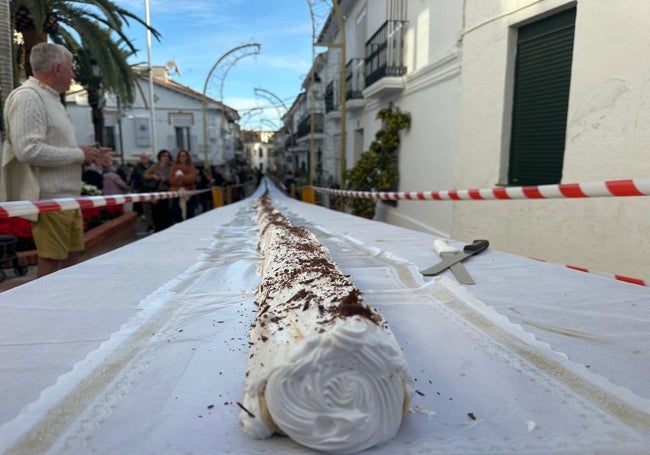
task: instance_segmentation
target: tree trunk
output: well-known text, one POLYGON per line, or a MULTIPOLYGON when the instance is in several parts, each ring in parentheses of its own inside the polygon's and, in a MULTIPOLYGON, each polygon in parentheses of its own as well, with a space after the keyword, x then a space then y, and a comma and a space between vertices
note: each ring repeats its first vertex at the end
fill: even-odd
POLYGON ((31 51, 34 46, 40 43, 47 42, 47 33, 43 32, 39 32, 35 27, 30 27, 29 29, 23 30, 22 34, 24 41, 24 57, 23 66, 26 78, 33 75, 33 73, 29 59, 30 59, 31 51))
MULTIPOLYGON (((0 0, 0 111, 1 113, 7 97, 13 88, 13 76, 12 27, 10 19, 10 7, 9 0, 0 0)), ((4 140, 4 125, 0 116, 0 130, 2 134, 2 140, 4 140)))

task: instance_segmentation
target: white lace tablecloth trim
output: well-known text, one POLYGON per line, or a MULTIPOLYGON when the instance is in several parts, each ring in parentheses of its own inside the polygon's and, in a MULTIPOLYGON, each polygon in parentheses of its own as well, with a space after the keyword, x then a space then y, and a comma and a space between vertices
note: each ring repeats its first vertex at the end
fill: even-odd
MULTIPOLYGON (((381 454, 458 453, 640 453, 650 442, 650 404, 623 388, 615 386, 542 343, 473 296, 468 290, 445 278, 425 282, 412 264, 391 252, 366 244, 352 236, 336 235, 316 225, 308 225, 365 295, 365 301, 385 316, 407 356, 418 388, 397 438, 368 452, 381 454)), ((107 341, 24 410, 16 419, 0 427, 0 450, 9 453, 247 453, 308 453, 304 449, 283 436, 261 441, 248 439, 237 426, 248 355, 247 334, 255 313, 253 292, 259 282, 257 240, 252 203, 243 205, 232 222, 214 229, 212 246, 205 250, 195 265, 140 303, 141 311, 107 341)), ((297 213, 288 214, 293 224, 305 224, 297 213)))

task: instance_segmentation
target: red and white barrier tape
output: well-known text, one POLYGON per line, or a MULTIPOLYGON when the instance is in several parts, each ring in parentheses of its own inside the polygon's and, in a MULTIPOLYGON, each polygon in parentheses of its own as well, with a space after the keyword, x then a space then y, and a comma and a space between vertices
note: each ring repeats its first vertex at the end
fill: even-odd
POLYGON ((126 203, 152 201, 174 198, 184 196, 189 196, 209 191, 209 190, 178 191, 145 193, 137 193, 120 195, 100 196, 83 196, 76 198, 61 198, 45 200, 29 201, 12 201, 0 203, 0 219, 50 212, 98 207, 121 205, 126 203))
MULTIPOLYGON (((624 275, 607 273, 603 272, 590 270, 586 268, 570 265, 563 265, 563 267, 582 272, 594 274, 608 277, 619 281, 623 281, 629 283, 644 286, 649 286, 650 284, 645 280, 624 275)), ((542 262, 549 262, 542 259, 536 258, 530 258, 542 262)))
MULTIPOLYGON (((127 203, 138 202, 154 201, 198 194, 209 191, 207 188, 203 190, 143 193, 105 196, 84 196, 76 198, 60 198, 47 200, 29 201, 12 201, 0 203, 0 219, 49 212, 78 209, 120 205, 127 203)), ((583 190, 589 188, 588 194, 582 190, 582 196, 576 191, 572 190, 562 197, 634 196, 650 195, 650 181, 644 181, 644 186, 637 185, 638 181, 628 180, 609 182, 601 182, 614 190, 605 195, 602 191, 597 194, 594 190, 596 184, 585 184, 578 186, 583 190)), ((360 197, 380 199, 411 199, 399 195, 408 194, 441 194, 450 192, 422 192, 412 193, 356 192, 315 187, 315 190, 335 194, 339 194, 349 197, 360 197), (347 193, 362 194, 362 196, 355 196, 347 193), (382 197, 385 195, 398 195, 394 197, 382 197)), ((607 276, 622 281, 644 286, 648 286, 647 282, 641 279, 615 274, 609 274, 592 271, 582 267, 567 265, 565 267, 584 272, 607 276)), ((568 185, 548 185, 544 187, 566 187, 579 188, 574 184, 568 185)), ((443 200, 446 199, 457 200, 452 197, 433 197, 427 199, 443 200)), ((491 199, 517 199, 517 197, 501 197, 495 196, 491 199)), ((533 198, 546 198, 551 193, 547 192, 542 196, 533 198)), ((426 197, 419 197, 418 200, 427 200, 426 197)), ((544 259, 532 258, 545 263, 544 259)), ((515 190, 519 188, 507 188, 507 190, 515 190)), ((465 194, 461 190, 456 193, 465 194)), ((484 192, 489 190, 474 190, 484 192)), ((487 196, 481 199, 489 199, 487 196)), ((494 190, 504 190, 499 188, 494 190)))
MULTIPOLYGON (((448 200, 454 201, 473 200, 495 200, 540 199, 577 198, 650 196, 650 179, 630 179, 595 182, 513 187, 498 187, 487 189, 450 190, 446 191, 389 192, 356 191, 342 190, 319 187, 314 187, 314 191, 346 197, 385 200, 435 200, 439 201, 448 200)), ((645 280, 618 274, 611 274, 594 271, 581 267, 566 265, 565 267, 584 272, 607 276, 617 280, 644 286, 650 286, 645 280)))
POLYGON ((650 179, 629 179, 595 182, 513 187, 498 187, 487 189, 477 189, 434 191, 394 192, 355 191, 334 189, 321 187, 314 187, 314 191, 346 197, 387 200, 451 200, 455 201, 468 200, 499 200, 532 199, 577 198, 610 197, 645 196, 650 195, 650 179))

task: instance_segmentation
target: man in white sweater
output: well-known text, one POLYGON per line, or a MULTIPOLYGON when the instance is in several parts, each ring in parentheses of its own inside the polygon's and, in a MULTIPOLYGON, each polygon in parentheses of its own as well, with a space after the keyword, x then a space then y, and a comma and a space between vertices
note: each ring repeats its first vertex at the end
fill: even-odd
MULTIPOLYGON (((8 200, 33 200, 80 196, 82 164, 94 162, 101 164, 110 159, 107 154, 92 146, 76 146, 74 128, 58 95, 68 90, 75 75, 72 54, 62 45, 41 42, 32 49, 30 60, 34 75, 8 96, 3 113, 8 137, 3 147, 2 168, 2 196, 8 200)), ((76 263, 79 259, 84 248, 83 237, 83 223, 80 210, 40 213, 36 220, 32 219, 32 229, 39 256, 37 270, 39 277, 76 263)))

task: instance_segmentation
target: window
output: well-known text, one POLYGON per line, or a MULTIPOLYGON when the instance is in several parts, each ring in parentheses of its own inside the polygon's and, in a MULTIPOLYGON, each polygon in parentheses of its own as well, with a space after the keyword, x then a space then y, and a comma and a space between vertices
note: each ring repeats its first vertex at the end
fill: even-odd
POLYGON ((104 142, 104 146, 108 147, 115 151, 117 151, 115 138, 116 133, 115 132, 115 127, 113 126, 105 126, 104 131, 104 136, 105 140, 104 142))
POLYGON ((189 151, 191 149, 190 144, 191 146, 190 135, 190 127, 175 127, 175 131, 176 145, 177 148, 182 148, 189 151))
POLYGON ((354 42, 353 58, 360 58, 364 57, 365 49, 365 43, 367 39, 367 13, 365 7, 357 16, 354 33, 355 33, 354 42))
POLYGON ((566 128, 573 50, 576 9, 573 8, 518 28, 518 35, 515 68, 508 183, 512 185, 534 185, 559 183, 561 179, 565 144, 566 128))
POLYGON ((170 124, 173 125, 175 133, 175 146, 178 148, 182 148, 188 151, 191 151, 192 142, 191 139, 191 128, 193 125, 193 115, 190 113, 172 113, 168 114, 170 124))
POLYGON ((103 145, 110 148, 115 151, 118 151, 116 145, 116 139, 115 141, 117 130, 116 123, 116 119, 117 113, 113 112, 105 112, 103 118, 104 122, 103 139, 103 145))

